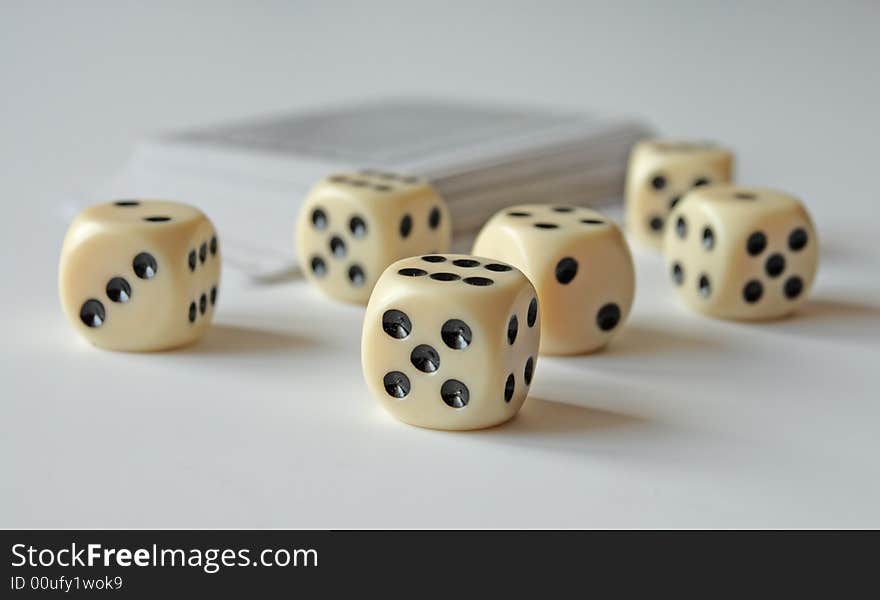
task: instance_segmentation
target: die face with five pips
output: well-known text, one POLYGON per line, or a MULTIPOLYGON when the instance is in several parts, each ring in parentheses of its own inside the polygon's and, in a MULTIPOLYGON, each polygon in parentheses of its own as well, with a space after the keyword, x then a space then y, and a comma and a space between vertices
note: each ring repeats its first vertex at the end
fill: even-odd
POLYGON ((128 351, 155 351, 181 346, 199 338, 210 325, 217 300, 221 263, 219 243, 213 225, 201 211, 185 204, 155 200, 120 200, 91 206, 80 213, 70 225, 63 244, 59 267, 59 290, 63 309, 72 326, 93 344, 106 349, 128 351))
POLYGON ((669 227, 664 236, 664 254, 670 280, 680 296, 688 306, 708 315, 727 319, 754 320, 778 318, 792 312, 806 300, 817 270, 818 246, 814 225, 802 203, 794 197, 774 190, 728 186, 716 186, 691 191, 671 214, 669 227))
POLYGON ((362 341, 362 363, 365 379, 371 392, 392 415, 409 424, 435 429, 458 430, 486 428, 506 421, 515 415, 525 400, 535 372, 540 334, 539 303, 535 289, 524 275, 511 265, 492 259, 466 255, 434 254, 403 259, 389 266, 376 284, 366 310, 362 341))
POLYGON ((296 229, 296 244, 299 263, 307 278, 329 296, 344 301, 365 304, 378 277, 389 264, 404 257, 448 250, 451 238, 451 226, 447 205, 428 182, 416 177, 371 170, 331 175, 322 180, 310 191, 300 212, 296 229))
POLYGON ((630 156, 625 187, 625 219, 627 230, 631 237, 641 244, 658 250, 662 247, 663 233, 670 212, 689 190, 703 186, 727 183, 731 181, 733 166, 733 153, 714 144, 650 139, 635 144, 630 156))
POLYGON ((473 250, 474 254, 489 256, 513 265, 522 271, 536 287, 541 305, 543 323, 541 341, 541 354, 574 354, 594 351, 608 343, 620 329, 628 316, 634 298, 635 278, 632 257, 627 243, 619 227, 599 212, 581 207, 562 205, 534 205, 514 206, 501 211, 491 218, 477 236, 473 250))

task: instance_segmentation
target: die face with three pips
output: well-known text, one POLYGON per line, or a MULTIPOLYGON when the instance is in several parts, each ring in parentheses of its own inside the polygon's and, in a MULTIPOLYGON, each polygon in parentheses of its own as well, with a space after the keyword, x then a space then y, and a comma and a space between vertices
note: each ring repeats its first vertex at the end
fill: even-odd
POLYGON ((300 212, 296 228, 296 244, 299 263, 307 278, 326 294, 341 301, 365 304, 378 277, 389 264, 404 257, 431 252, 446 252, 451 242, 451 225, 447 205, 428 182, 416 177, 364 169, 360 172, 336 174, 324 178, 309 193, 300 212))
POLYGON ((599 212, 581 207, 531 204, 510 207, 494 215, 477 236, 473 250, 474 254, 489 256, 513 265, 522 271, 537 288, 542 314, 541 354, 574 354, 594 351, 606 345, 620 329, 628 316, 634 298, 635 286, 634 266, 628 245, 619 227, 599 212))
POLYGON ((625 187, 625 221, 627 230, 631 237, 642 245, 660 250, 669 213, 690 189, 731 182, 733 166, 733 153, 714 144, 651 139, 641 141, 634 146, 630 156, 625 187))
POLYGON ((690 307, 708 315, 726 319, 755 320, 778 318, 792 312, 806 300, 817 270, 818 246, 815 228, 809 215, 800 200, 775 190, 729 186, 715 186, 695 190, 687 194, 671 215, 668 229, 664 236, 664 255, 670 279, 680 298, 690 307))
POLYGON ((378 280, 367 307, 362 335, 362 363, 365 379, 371 392, 392 415, 409 424, 435 429, 460 430, 486 428, 513 418, 525 400, 535 372, 540 334, 539 302, 535 289, 524 275, 511 265, 492 259, 466 255, 433 254, 404 259, 390 265, 378 280))
POLYGON ((213 225, 201 211, 185 204, 155 200, 119 200, 91 206, 80 213, 70 225, 63 244, 59 267, 59 290, 63 309, 72 326, 93 344, 106 349, 128 351, 150 351, 167 349, 187 344, 199 338, 209 327, 217 300, 221 263, 219 243, 213 225))

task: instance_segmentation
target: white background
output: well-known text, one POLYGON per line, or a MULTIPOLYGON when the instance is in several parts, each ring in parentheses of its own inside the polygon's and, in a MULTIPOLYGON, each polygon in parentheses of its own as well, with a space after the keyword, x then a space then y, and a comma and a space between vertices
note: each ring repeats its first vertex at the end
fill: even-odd
POLYGON ((880 526, 880 375, 880 252, 878 248, 878 183, 880 8, 873 2, 419 3, 242 3, 6 2, 0 5, 0 237, 0 332, 0 527, 605 527, 880 526), (411 93, 639 115, 668 135, 722 140, 737 150, 740 181, 785 189, 805 199, 819 227, 823 257, 812 303, 788 321, 757 325, 717 322, 689 313, 674 301, 658 256, 637 255, 638 294, 631 321, 607 351, 595 356, 540 360, 532 397, 517 420, 493 430, 456 435, 399 425, 369 397, 359 367, 360 308, 329 303, 300 283, 256 289, 226 271, 216 326, 201 343, 182 351, 148 355, 100 352, 76 337, 62 318, 56 291, 57 261, 69 198, 99 183, 124 163, 133 142, 148 133, 334 102, 411 93))

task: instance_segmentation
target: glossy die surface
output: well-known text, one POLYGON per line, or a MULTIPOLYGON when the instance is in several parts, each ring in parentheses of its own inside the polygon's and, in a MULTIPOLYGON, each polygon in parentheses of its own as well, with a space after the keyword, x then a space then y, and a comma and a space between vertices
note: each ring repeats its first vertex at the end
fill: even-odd
POLYGON ((136 351, 162 350, 190 343, 200 337, 211 323, 217 298, 221 267, 219 243, 213 225, 201 211, 185 204, 155 200, 121 200, 91 206, 80 213, 70 225, 63 244, 59 268, 59 290, 63 309, 72 326, 94 345, 111 350, 136 351))
POLYGON ((430 252, 448 251, 451 235, 451 226, 448 210, 443 200, 428 182, 420 178, 377 171, 366 170, 357 173, 335 174, 320 181, 310 192, 299 215, 296 231, 296 241, 298 260, 307 278, 329 296, 347 302, 366 303, 378 277, 389 264, 404 257, 430 252))
POLYGON ((504 210, 494 215, 477 236, 472 252, 510 263, 523 271, 536 287, 541 305, 542 321, 541 353, 550 354, 570 354, 591 352, 607 344, 620 329, 628 316, 634 298, 635 282, 633 262, 628 245, 619 227, 599 212, 585 208, 562 205, 519 205, 504 210))
POLYGON ((777 318, 792 312, 806 300, 817 270, 818 246, 815 228, 805 208, 798 199, 775 190, 726 186, 695 190, 688 194, 672 214, 664 242, 664 254, 669 276, 681 299, 690 307, 703 313, 720 318, 754 320, 777 318))
POLYGON ((642 140, 635 145, 630 156, 625 187, 625 225, 630 236, 639 243, 659 250, 662 244, 664 227, 671 211, 684 194, 692 189, 703 186, 729 183, 732 177, 733 157, 731 152, 721 147, 706 143, 658 140, 642 140))
POLYGON ((524 275, 513 266, 490 259, 465 255, 442 254, 408 258, 392 264, 380 277, 367 307, 362 338, 362 366, 367 385, 373 394, 392 415, 404 422, 423 427, 452 430, 479 429, 499 424, 513 417, 525 401, 535 372, 540 332, 538 301, 534 288, 524 275))

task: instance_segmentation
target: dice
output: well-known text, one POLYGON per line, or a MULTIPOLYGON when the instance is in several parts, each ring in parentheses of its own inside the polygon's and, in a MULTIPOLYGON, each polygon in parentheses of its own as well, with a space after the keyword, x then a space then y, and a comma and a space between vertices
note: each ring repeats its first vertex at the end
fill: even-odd
POLYGON ((446 252, 449 248, 451 237, 451 224, 446 204, 429 183, 419 178, 372 170, 365 170, 357 173, 332 175, 319 182, 308 195, 299 216, 296 229, 296 241, 298 258, 306 277, 328 295, 342 301, 365 304, 378 277, 389 264, 404 257, 427 253, 446 252))
POLYGON ((655 249, 660 250, 662 244, 664 225, 670 212, 685 193, 694 188, 712 184, 728 183, 732 180, 733 156, 730 151, 711 144, 656 140, 643 140, 634 146, 630 156, 625 189, 625 220, 628 233, 638 242, 655 249))
POLYGON ((59 268, 59 289, 63 310, 73 327, 94 345, 106 349, 126 351, 152 351, 172 348, 193 342, 207 330, 213 316, 220 276, 221 256, 214 227, 205 215, 194 207, 174 202, 151 200, 120 200, 91 206, 80 213, 70 225, 63 243, 59 268))
POLYGON ((664 255, 671 279, 680 296, 691 308, 711 316, 728 319, 757 320, 781 317, 795 310, 807 297, 817 269, 818 247, 815 229, 809 215, 799 200, 786 194, 773 190, 730 186, 714 186, 689 192, 671 215, 669 227, 664 236, 664 255))
POLYGON ((477 236, 472 253, 494 258, 512 264, 524 272, 537 289, 543 320, 543 331, 540 344, 541 354, 574 354, 591 352, 604 346, 618 331, 628 316, 634 296, 635 282, 633 262, 628 245, 619 227, 598 212, 584 208, 560 205, 520 205, 500 211, 490 219, 477 236))
POLYGON ((464 255, 433 254, 404 259, 391 265, 379 278, 367 306, 362 337, 362 367, 368 387, 391 414, 409 424, 435 429, 460 430, 484 428, 499 424, 513 417, 525 401, 535 371, 540 333, 538 298, 535 289, 522 273, 510 265, 496 260, 464 255))

